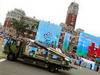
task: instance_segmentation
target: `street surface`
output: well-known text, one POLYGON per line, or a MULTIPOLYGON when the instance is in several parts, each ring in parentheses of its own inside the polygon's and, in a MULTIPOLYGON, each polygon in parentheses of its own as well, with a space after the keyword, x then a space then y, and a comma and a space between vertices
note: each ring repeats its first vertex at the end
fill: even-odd
POLYGON ((1 42, 0 44, 0 59, 4 57, 5 57, 3 53, 2 54, 3 48, 1 42))
POLYGON ((62 70, 57 73, 51 73, 45 68, 43 68, 38 66, 27 64, 21 61, 14 61, 14 62, 6 60, 7 59, 2 58, 1 60, 0 58, 0 75, 100 75, 100 73, 98 73, 94 71, 90 70, 86 68, 82 68, 78 67, 77 66, 78 70, 73 69, 69 71, 64 71, 62 70))
POLYGON ((14 61, 14 62, 6 60, 5 56, 2 54, 3 48, 1 47, 1 43, 0 45, 0 75, 100 75, 100 73, 98 73, 94 71, 90 70, 86 68, 81 68, 76 66, 74 66, 78 68, 78 70, 74 69, 73 69, 69 71, 65 71, 61 70, 56 73, 52 73, 50 72, 45 68, 40 67, 38 66, 27 64, 21 61, 14 61))

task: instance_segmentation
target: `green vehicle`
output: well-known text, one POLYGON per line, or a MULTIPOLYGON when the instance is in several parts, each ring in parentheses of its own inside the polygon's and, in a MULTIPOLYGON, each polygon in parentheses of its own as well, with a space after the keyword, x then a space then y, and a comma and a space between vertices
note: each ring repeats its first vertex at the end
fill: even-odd
POLYGON ((30 48, 27 48, 27 47, 29 43, 30 42, 28 42, 24 40, 9 39, 4 48, 4 52, 7 56, 7 59, 11 61, 15 61, 16 59, 21 60, 27 63, 34 64, 39 66, 46 67, 49 71, 54 73, 55 72, 56 72, 61 69, 69 71, 67 70, 69 70, 73 68, 75 68, 70 65, 69 61, 68 61, 64 59, 68 59, 65 55, 59 52, 58 52, 54 49, 50 47, 48 47, 42 43, 38 42, 35 41, 31 42, 31 50, 27 50, 30 48), (53 57, 56 56, 56 58, 53 57))

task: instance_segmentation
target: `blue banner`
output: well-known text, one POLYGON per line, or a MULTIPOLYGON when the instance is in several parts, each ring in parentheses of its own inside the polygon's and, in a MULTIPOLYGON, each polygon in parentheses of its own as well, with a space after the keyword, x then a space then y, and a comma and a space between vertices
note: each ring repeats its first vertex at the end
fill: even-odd
MULTIPOLYGON (((99 49, 100 42, 100 38, 94 36, 86 33, 80 33, 79 39, 77 47, 77 52, 76 52, 79 56, 83 56, 86 57, 89 52, 89 50, 93 51, 97 51, 97 49, 99 49), (89 49, 89 48, 90 45, 90 48, 93 48, 91 49, 89 49), (95 45, 92 45, 93 44, 95 45)), ((91 53, 92 53, 92 52, 91 51, 91 53)))
POLYGON ((59 38, 61 33, 62 27, 48 22, 42 21, 41 22, 40 20, 39 25, 37 33, 35 41, 36 39, 36 41, 40 41, 44 43, 46 43, 50 45, 53 45, 57 47, 58 46, 59 38))
POLYGON ((64 39, 64 41, 62 47, 63 50, 68 50, 69 42, 71 34, 67 32, 66 33, 64 39))
POLYGON ((6 45, 6 44, 8 41, 8 39, 4 39, 4 43, 3 41, 2 45, 6 45))

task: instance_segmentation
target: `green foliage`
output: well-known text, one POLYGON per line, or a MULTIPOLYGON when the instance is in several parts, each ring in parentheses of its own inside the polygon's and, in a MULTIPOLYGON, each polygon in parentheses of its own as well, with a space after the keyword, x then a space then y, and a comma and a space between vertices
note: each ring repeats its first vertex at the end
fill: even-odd
POLYGON ((39 22, 36 23, 32 26, 30 30, 33 31, 38 29, 39 22))
POLYGON ((22 20, 18 20, 20 21, 14 19, 13 22, 13 27, 16 28, 17 32, 17 34, 26 32, 28 27, 30 26, 23 21, 25 20, 20 19, 22 20))

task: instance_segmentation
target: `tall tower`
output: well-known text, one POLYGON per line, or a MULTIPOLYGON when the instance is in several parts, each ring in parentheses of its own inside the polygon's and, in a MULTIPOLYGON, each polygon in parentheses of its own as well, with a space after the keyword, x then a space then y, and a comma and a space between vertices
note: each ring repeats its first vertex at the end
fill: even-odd
POLYGON ((80 5, 76 4, 78 3, 72 2, 68 8, 66 20, 65 19, 65 24, 66 24, 68 29, 70 32, 74 31, 77 17, 79 7, 78 6, 80 5))

